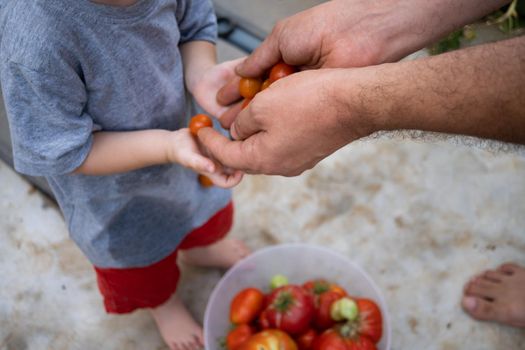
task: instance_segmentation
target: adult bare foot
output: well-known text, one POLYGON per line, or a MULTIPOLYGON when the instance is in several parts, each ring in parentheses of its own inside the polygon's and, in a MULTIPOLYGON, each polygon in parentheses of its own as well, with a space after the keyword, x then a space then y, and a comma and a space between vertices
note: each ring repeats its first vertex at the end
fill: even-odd
POLYGON ((157 324, 159 330, 165 342, 168 346, 170 350, 200 350, 204 348, 203 333, 202 329, 195 321, 179 298, 175 294, 165 303, 157 308, 149 309, 157 324))
POLYGON ((235 239, 224 239, 208 246, 194 248, 182 251, 180 251, 179 256, 182 262, 193 266, 210 267, 228 268, 234 265, 238 261, 250 254, 250 251, 242 241, 235 239))
POLYGON ((462 306, 467 313, 477 320, 489 321, 493 321, 512 326, 517 327, 525 328, 525 268, 512 263, 507 263, 494 270, 489 270, 471 279, 465 286, 462 306))

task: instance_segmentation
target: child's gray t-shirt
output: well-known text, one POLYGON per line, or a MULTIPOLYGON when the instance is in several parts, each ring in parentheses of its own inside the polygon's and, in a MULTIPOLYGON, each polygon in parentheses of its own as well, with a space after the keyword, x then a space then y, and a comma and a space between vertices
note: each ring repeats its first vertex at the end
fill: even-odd
POLYGON ((85 0, 4 0, 0 16, 0 78, 12 136, 15 168, 22 173, 46 177, 62 209, 72 237, 93 264, 99 267, 121 268, 147 266, 171 254, 188 232, 204 223, 230 201, 230 191, 200 186, 195 173, 178 165, 155 166, 113 176, 88 176, 71 174, 86 158, 92 145, 92 132, 96 130, 111 131, 126 131, 150 129, 175 130, 187 126, 188 108, 186 104, 182 63, 178 45, 189 41, 203 40, 212 42, 216 41, 216 22, 211 0, 140 0, 133 6, 121 8, 101 5, 85 0))

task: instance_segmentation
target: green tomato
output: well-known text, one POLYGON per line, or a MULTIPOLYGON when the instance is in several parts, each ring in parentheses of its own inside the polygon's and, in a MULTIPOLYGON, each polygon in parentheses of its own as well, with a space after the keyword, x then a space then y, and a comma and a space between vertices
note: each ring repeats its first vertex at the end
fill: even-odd
POLYGON ((357 303, 353 300, 347 297, 340 299, 332 304, 330 311, 330 315, 333 320, 338 322, 346 320, 351 321, 356 320, 359 313, 357 303))
POLYGON ((270 282, 270 286, 271 290, 273 290, 289 284, 288 278, 286 276, 279 274, 274 276, 273 276, 270 282))

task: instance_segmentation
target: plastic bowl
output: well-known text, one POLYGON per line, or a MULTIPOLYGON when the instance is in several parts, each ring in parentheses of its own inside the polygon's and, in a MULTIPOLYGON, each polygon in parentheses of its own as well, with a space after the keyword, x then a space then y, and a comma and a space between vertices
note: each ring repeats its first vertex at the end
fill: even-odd
POLYGON ((381 350, 390 350, 391 333, 388 310, 385 302, 378 288, 369 276, 356 264, 344 256, 322 247, 303 244, 285 244, 265 248, 255 252, 238 263, 227 272, 215 287, 207 305, 204 321, 205 350, 221 350, 220 341, 226 336, 231 325, 229 319, 229 307, 234 296, 241 290, 247 287, 257 287, 265 292, 269 292, 269 282, 274 275, 279 274, 286 275, 292 284, 301 284, 311 279, 322 278, 337 283, 346 289, 350 295, 369 298, 375 301, 381 309, 383 318, 383 336, 377 348, 381 350))

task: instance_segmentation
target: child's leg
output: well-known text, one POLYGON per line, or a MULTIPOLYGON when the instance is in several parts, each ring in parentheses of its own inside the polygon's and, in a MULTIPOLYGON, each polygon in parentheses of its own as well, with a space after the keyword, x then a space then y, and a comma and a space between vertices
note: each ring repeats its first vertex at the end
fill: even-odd
POLYGON ((177 264, 179 249, 185 249, 185 261, 202 265, 222 267, 228 267, 250 252, 240 241, 223 239, 231 228, 233 219, 233 204, 229 205, 216 214, 203 226, 191 232, 171 255, 152 265, 143 268, 121 269, 104 269, 96 268, 99 288, 104 298, 104 303, 108 312, 113 313, 128 313, 139 308, 149 308, 163 338, 171 350, 196 350, 202 348, 203 340, 202 328, 195 321, 175 293, 180 274, 177 264))
POLYGON ((177 250, 171 255, 152 265, 142 268, 120 269, 96 269, 99 288, 103 296, 106 309, 109 313, 128 313, 140 308, 149 308, 163 338, 171 350, 184 349, 201 349, 203 341, 202 329, 195 321, 179 299, 174 295, 180 274, 177 264, 177 250))
POLYGON ((238 261, 249 254, 250 251, 243 242, 236 239, 230 239, 224 238, 230 230, 233 220, 233 204, 231 203, 218 213, 203 226, 194 231, 179 245, 181 261, 190 265, 206 267, 211 267, 228 268, 234 265, 238 261))

